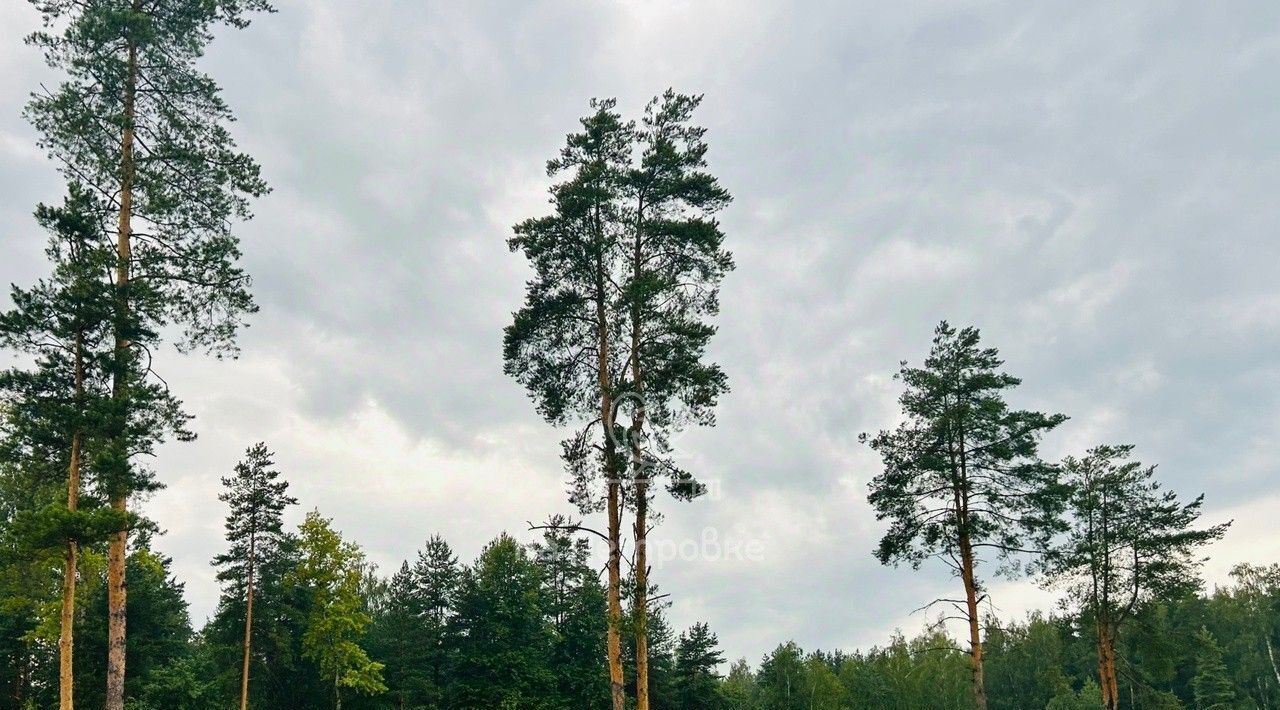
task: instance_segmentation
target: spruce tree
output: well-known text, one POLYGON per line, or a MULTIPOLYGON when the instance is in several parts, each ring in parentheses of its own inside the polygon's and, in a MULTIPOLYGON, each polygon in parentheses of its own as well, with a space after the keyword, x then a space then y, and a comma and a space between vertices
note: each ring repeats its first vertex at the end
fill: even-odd
POLYGON ((920 369, 903 364, 897 376, 906 386, 900 400, 905 420, 896 430, 861 437, 883 458, 884 470, 871 481, 869 500, 879 519, 890 522, 875 554, 883 564, 906 562, 917 568, 927 559, 938 558, 963 582, 964 596, 960 601, 936 600, 954 605, 968 626, 972 688, 976 710, 987 710, 979 604, 985 599, 985 587, 979 572, 987 552, 1000 561, 1032 544, 1032 551, 1043 550, 1054 531, 1066 496, 1055 466, 1040 461, 1037 452, 1040 437, 1066 420, 1065 416, 1010 409, 1003 396, 1021 381, 999 370, 1003 363, 994 348, 980 348, 977 328, 956 329, 944 322, 937 327, 930 354, 920 369))
MULTIPOLYGON (((108 0, 86 3, 75 0, 31 0, 44 17, 45 28, 28 38, 67 79, 53 91, 34 95, 26 114, 41 135, 41 143, 69 179, 81 183, 97 207, 92 218, 101 238, 116 250, 109 278, 113 289, 110 361, 112 401, 105 444, 98 457, 102 484, 113 508, 124 514, 130 495, 152 487, 151 475, 132 460, 175 427, 172 401, 156 398, 151 364, 162 326, 176 326, 184 332, 180 345, 221 354, 234 353, 235 336, 245 314, 253 310, 246 276, 237 265, 239 249, 229 227, 234 219, 248 217, 247 199, 267 191, 254 161, 236 150, 226 126, 232 117, 214 82, 195 67, 218 25, 245 27, 250 13, 270 9, 264 0, 108 0), (143 427, 140 447, 136 428, 143 427)), ((109 550, 109 631, 106 710, 124 710, 127 530, 122 528, 111 538, 109 550)))
POLYGON ((395 575, 387 583, 387 602, 373 617, 367 638, 367 646, 370 657, 384 665, 384 681, 388 689, 388 695, 398 707, 431 707, 426 698, 424 677, 426 670, 423 657, 427 642, 418 591, 414 583, 413 570, 405 561, 395 575))
POLYGON ((543 589, 543 610, 550 623, 554 635, 551 666, 556 679, 555 697, 561 707, 605 707, 609 701, 608 676, 600 662, 605 653, 606 623, 598 611, 606 605, 606 594, 589 559, 588 542, 564 529, 565 519, 556 515, 549 522, 541 542, 533 545, 535 560, 541 570, 543 589))
POLYGON ((483 708, 545 710, 557 707, 553 698, 555 676, 551 666, 554 639, 552 627, 544 613, 541 571, 523 546, 504 534, 487 545, 475 563, 464 571, 458 593, 452 623, 459 643, 455 679, 449 701, 453 707, 479 710, 483 708))
POLYGON ((431 706, 442 706, 446 703, 450 672, 455 662, 457 638, 451 621, 462 579, 462 569, 450 545, 438 534, 428 539, 424 549, 419 552, 412 571, 417 606, 423 619, 423 668, 427 674, 424 684, 424 704, 431 706))
POLYGON ((715 215, 730 202, 730 195, 706 169, 705 129, 690 122, 703 97, 680 94, 670 90, 649 102, 635 137, 639 163, 629 172, 626 189, 631 205, 627 218, 631 221, 625 242, 626 278, 621 288, 626 320, 627 373, 617 407, 630 415, 626 435, 635 510, 634 595, 636 710, 649 710, 647 603, 648 576, 647 537, 656 517, 649 512, 654 480, 665 480, 669 491, 678 499, 691 499, 704 489, 670 457, 670 435, 689 424, 714 425, 714 406, 727 388, 726 376, 717 364, 704 361, 706 348, 716 328, 707 321, 718 313, 720 281, 733 264, 715 215))
POLYGON ((1195 673, 1192 682, 1196 710, 1234 710, 1237 706, 1237 695, 1223 659, 1222 650, 1215 637, 1203 626, 1196 634, 1195 673))
POLYGON ((231 508, 225 523, 228 551, 215 557, 214 565, 220 568, 217 577, 223 585, 223 605, 243 607, 243 645, 239 708, 244 710, 248 707, 250 671, 254 630, 254 604, 256 575, 262 559, 269 559, 277 555, 283 542, 282 515, 286 507, 298 502, 287 494, 288 482, 280 479, 273 461, 273 455, 262 442, 247 448, 244 459, 235 466, 234 476, 221 479, 226 490, 218 497, 231 508))
POLYGON ((1222 537, 1228 525, 1195 529, 1203 503, 1203 495, 1186 504, 1179 502, 1175 493, 1163 489, 1155 479, 1155 468, 1130 459, 1133 446, 1098 446, 1081 459, 1068 458, 1063 462, 1064 480, 1071 488, 1070 502, 1071 516, 1069 532, 1044 560, 1050 581, 1065 586, 1069 597, 1094 624, 1100 686, 1105 710, 1116 710, 1121 705, 1117 668, 1118 639, 1127 624, 1149 601, 1175 598, 1198 589, 1200 560, 1195 556, 1200 547, 1222 537))
POLYGON ((680 636, 676 644, 675 659, 675 692, 677 700, 676 710, 714 710, 721 707, 723 703, 719 690, 721 677, 718 669, 725 659, 718 646, 718 639, 705 623, 695 623, 691 628, 680 636))

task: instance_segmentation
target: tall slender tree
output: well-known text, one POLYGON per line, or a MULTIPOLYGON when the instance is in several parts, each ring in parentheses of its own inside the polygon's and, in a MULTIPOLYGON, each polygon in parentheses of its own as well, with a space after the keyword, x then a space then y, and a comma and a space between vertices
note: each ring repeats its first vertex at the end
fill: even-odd
POLYGON ((714 425, 714 405, 727 388, 727 379, 718 364, 704 362, 706 347, 716 328, 707 321, 718 313, 719 281, 734 266, 730 255, 722 246, 724 236, 713 216, 730 202, 730 195, 706 169, 706 130, 690 122, 703 97, 679 94, 670 89, 648 103, 636 137, 639 163, 629 172, 626 188, 631 203, 626 244, 627 273, 621 291, 627 322, 627 374, 617 408, 630 414, 625 447, 629 456, 634 508, 634 620, 636 627, 636 710, 649 710, 647 609, 649 582, 647 538, 655 519, 650 507, 654 479, 666 479, 668 490, 679 499, 691 499, 705 489, 671 459, 670 435, 689 423, 714 425))
MULTIPOLYGON (((265 0, 109 0, 87 3, 76 0, 31 0, 44 17, 45 29, 31 35, 28 41, 44 50, 47 62, 67 76, 57 90, 34 95, 26 114, 42 135, 41 145, 58 161, 65 175, 85 186, 101 209, 94 217, 104 239, 114 235, 112 386, 113 405, 106 444, 100 456, 101 477, 112 507, 123 514, 131 494, 150 487, 150 475, 131 461, 149 448, 131 435, 136 425, 160 426, 154 414, 139 417, 136 413, 156 406, 148 395, 151 364, 160 326, 173 323, 185 330, 181 345, 233 355, 235 336, 245 313, 254 310, 246 276, 236 264, 240 252, 230 222, 248 216, 248 198, 267 191, 254 161, 237 151, 225 124, 233 118, 214 81, 195 67, 218 24, 244 28, 251 13, 271 9, 265 0)), ((124 704, 127 529, 120 529, 109 545, 109 659, 106 710, 122 710, 124 704)), ((163 431, 145 430, 144 443, 163 437, 163 431)), ((172 420, 174 412, 165 410, 162 420, 172 420)))
POLYGON ((224 584, 224 597, 244 602, 243 646, 239 708, 245 710, 248 706, 250 670, 254 624, 254 599, 256 575, 261 559, 274 557, 284 540, 282 514, 286 507, 298 502, 287 494, 288 483, 280 478, 273 461, 273 455, 262 442, 247 448, 244 459, 235 466, 234 476, 221 479, 226 490, 218 497, 231 508, 225 523, 228 551, 214 558, 214 565, 220 568, 217 579, 224 584))
POLYGON ((1068 598, 1076 601, 1083 615, 1092 619, 1096 630, 1097 667, 1104 709, 1117 710, 1120 705, 1117 659, 1118 639, 1124 627, 1145 604, 1155 599, 1170 599, 1198 589, 1200 560, 1196 555, 1198 548, 1225 535, 1228 523, 1196 530, 1204 496, 1182 504, 1174 492, 1163 489, 1155 479, 1155 468, 1130 459, 1133 446, 1097 446, 1081 459, 1068 458, 1062 463, 1066 481, 1071 487, 1071 524, 1067 535, 1045 559, 1050 581, 1066 586, 1068 598))
POLYGON ((30 289, 12 288, 11 297, 16 307, 0 316, 0 342, 36 358, 33 369, 15 369, 0 373, 0 388, 10 401, 5 429, 8 458, 22 460, 29 469, 59 468, 65 471, 66 504, 44 511, 50 525, 58 529, 63 558, 59 648, 59 706, 64 710, 74 707, 74 628, 79 547, 103 516, 88 517, 79 509, 88 440, 99 433, 106 390, 101 345, 109 340, 110 293, 100 274, 112 264, 112 253, 104 247, 92 223, 91 198, 73 182, 62 207, 39 206, 36 219, 52 235, 45 253, 54 266, 53 274, 30 289))
POLYGON ((619 450, 615 402, 626 365, 624 329, 626 311, 617 288, 626 275, 622 228, 625 212, 622 189, 628 177, 634 130, 615 110, 615 100, 592 100, 593 113, 581 120, 582 132, 570 134, 559 157, 548 162, 548 176, 568 176, 550 189, 553 214, 518 223, 508 246, 525 254, 535 273, 527 285, 525 302, 504 332, 504 370, 526 387, 540 414, 553 425, 578 424, 581 428, 563 444, 564 457, 571 476, 571 498, 584 513, 605 509, 607 520, 607 652, 613 709, 624 710, 625 703, 621 648, 621 518, 624 505, 622 479, 626 469, 626 452, 619 450), (604 498, 601 502, 598 488, 603 478, 604 498))
POLYGON ((977 710, 986 710, 980 609, 986 591, 979 570, 985 551, 1003 560, 1017 552, 1044 550, 1058 526, 1067 491, 1059 482, 1057 467, 1038 459, 1039 437, 1065 421, 1065 416, 1010 409, 1003 396, 1021 380, 999 370, 1003 363, 994 348, 980 348, 977 328, 956 329, 944 321, 937 327, 930 354, 920 369, 903 362, 897 377, 906 385, 900 400, 905 420, 896 430, 861 436, 883 459, 884 470, 871 481, 869 499, 879 519, 891 522, 875 554, 883 564, 906 562, 917 568, 927 559, 938 558, 963 582, 964 596, 962 600, 935 600, 955 605, 968 627, 973 696, 977 710))

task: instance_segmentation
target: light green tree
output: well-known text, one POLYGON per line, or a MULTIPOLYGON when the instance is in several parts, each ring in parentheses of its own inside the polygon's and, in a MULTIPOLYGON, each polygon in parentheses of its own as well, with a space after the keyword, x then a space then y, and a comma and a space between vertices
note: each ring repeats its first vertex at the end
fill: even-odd
POLYGON ((386 690, 382 677, 382 664, 371 660, 359 643, 372 619, 365 611, 360 593, 364 556, 357 545, 346 541, 318 511, 311 511, 299 529, 300 563, 289 576, 288 583, 310 594, 310 608, 302 641, 303 656, 317 663, 323 676, 334 680, 334 707, 340 710, 344 688, 367 694, 377 694, 386 690))

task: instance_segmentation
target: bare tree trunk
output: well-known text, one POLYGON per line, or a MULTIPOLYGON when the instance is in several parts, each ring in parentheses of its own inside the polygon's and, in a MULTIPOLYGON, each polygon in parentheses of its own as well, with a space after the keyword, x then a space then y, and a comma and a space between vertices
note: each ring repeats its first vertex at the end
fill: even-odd
POLYGON ((1114 663, 1114 640, 1106 622, 1100 620, 1096 623, 1098 638, 1097 650, 1098 657, 1099 680, 1104 710, 1117 710, 1119 705, 1118 692, 1118 683, 1115 676, 1114 663))
POLYGON ((248 702, 253 614, 256 534, 251 532, 250 537, 248 567, 247 571, 246 614, 244 630, 240 710, 247 710, 248 702))
POLYGON ((962 535, 960 540, 961 562, 961 573, 966 595, 966 608, 970 639, 970 661, 974 699, 976 710, 987 710, 987 700, 985 688, 983 651, 978 604, 978 588, 974 571, 974 560, 972 548, 966 535, 962 535))
POLYGON ((1110 705, 1105 705, 1105 710, 1118 710, 1119 706, 1118 675, 1116 669, 1116 638, 1117 630, 1114 624, 1107 624, 1106 629, 1105 661, 1106 667, 1109 698, 1110 705))
MULTIPOLYGON (((59 710, 74 710, 74 624, 77 578, 78 542, 69 538, 66 542, 60 621, 59 650, 59 710)), ((81 484, 82 430, 78 424, 72 435, 67 487, 67 506, 69 513, 77 511, 81 484)), ((75 370, 75 397, 78 413, 82 405, 84 385, 83 335, 77 331, 74 348, 75 370)))
MULTIPOLYGON (((127 292, 130 271, 131 249, 131 226, 134 168, 134 145, 135 95, 138 67, 136 45, 129 44, 124 103, 124 125, 122 134, 120 206, 118 223, 116 285, 120 293, 116 323, 115 345, 117 361, 113 379, 113 398, 127 397, 122 379, 128 377, 130 343, 125 329, 129 307, 127 292)), ((127 595, 126 576, 127 530, 121 529, 110 537, 108 555, 108 652, 105 710, 124 710, 124 692, 126 649, 126 609, 127 595)), ((110 506, 121 513, 127 512, 127 484, 123 480, 114 482, 117 489, 110 493, 110 506)), ((125 427, 121 425, 113 434, 122 438, 126 436, 125 427)), ((126 442, 119 442, 122 453, 127 450, 126 442)))
MULTIPOLYGON (((629 439, 636 500, 634 535, 636 545, 634 564, 635 568, 634 623, 636 638, 636 710, 649 710, 649 677, 647 631, 647 607, 649 593, 647 551, 647 498, 649 469, 642 446, 645 422, 644 375, 640 360, 641 334, 641 310, 638 302, 633 300, 631 309, 630 350, 629 357, 634 391, 636 398, 629 439)), ((632 277, 639 280, 643 266, 642 247, 644 216, 644 198, 638 204, 632 258, 632 277)))
POLYGON ((622 667, 620 630, 622 618, 620 594, 621 526, 621 504, 620 475, 617 471, 613 424, 612 380, 609 369, 609 333, 605 309, 602 259, 597 258, 597 292, 596 308, 597 322, 598 380, 601 396, 601 422, 603 429, 604 469, 607 480, 608 551, 607 574, 608 578, 607 641, 607 654, 613 710, 625 710, 624 676, 622 667))
POLYGON ((634 601, 636 645, 636 710, 649 710, 647 623, 647 606, 649 590, 646 546, 647 542, 647 479, 638 477, 636 481, 635 564, 635 597, 634 601))
POLYGON ((620 630, 622 618, 620 591, 620 486, 616 473, 611 472, 608 484, 608 532, 609 542, 608 569, 608 607, 607 650, 613 710, 625 710, 624 676, 622 667, 620 630))

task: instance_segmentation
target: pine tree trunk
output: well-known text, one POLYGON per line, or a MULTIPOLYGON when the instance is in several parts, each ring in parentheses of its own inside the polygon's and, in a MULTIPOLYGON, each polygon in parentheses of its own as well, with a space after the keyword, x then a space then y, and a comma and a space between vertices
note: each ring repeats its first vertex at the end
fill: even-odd
MULTIPOLYGON (((645 423, 644 374, 640 361, 641 333, 641 310, 638 302, 633 300, 631 309, 630 366, 634 391, 637 397, 629 439, 635 488, 636 506, 634 533, 636 543, 635 558, 635 595, 634 599, 636 647, 636 710, 649 710, 649 676, 647 634, 647 606, 649 591, 647 553, 647 495, 649 471, 641 447, 645 423)), ((637 211, 632 260, 632 278, 639 280, 642 272, 642 244, 645 200, 641 199, 637 211)))
MULTIPOLYGON (((608 550, 607 573, 608 578, 607 641, 607 654, 613 710, 625 710, 625 697, 620 634, 622 615, 620 595, 621 529, 621 506, 620 473, 617 468, 614 434, 612 382, 609 366, 609 329, 605 308, 604 263, 598 254, 596 262, 596 300, 598 368, 598 385, 601 396, 601 423, 603 430, 604 456, 604 469, 607 481, 608 550)), ((601 229, 597 212, 597 229, 601 229)))
POLYGON ((1107 622, 1100 620, 1096 623, 1098 640, 1097 648, 1098 654, 1099 681, 1101 689, 1103 710, 1117 710, 1119 706, 1118 693, 1118 683, 1115 673, 1114 659, 1115 655, 1114 646, 1114 637, 1107 622))
POLYGON ((240 710, 247 710, 248 704, 251 649, 251 640, 253 617, 254 583, 256 535, 251 532, 250 537, 248 566, 247 570, 246 613, 244 631, 240 710))
MULTIPOLYGON (((113 397, 117 400, 128 396, 123 378, 128 378, 130 341, 125 331, 129 307, 127 292, 130 271, 131 249, 131 226, 134 166, 134 149, 135 91, 138 69, 136 45, 129 44, 124 102, 124 125, 122 134, 120 208, 118 221, 116 286, 120 293, 116 318, 115 346, 117 361, 113 379, 113 397)), ((108 653, 105 710, 124 710, 124 694, 126 647, 126 610, 127 594, 126 577, 127 531, 122 529, 110 536, 108 556, 108 653)), ((114 482, 116 489, 110 492, 110 506, 121 513, 127 512, 127 483, 122 480, 114 482)), ((113 434, 122 439, 127 436, 125 424, 120 422, 113 434)), ((127 452, 127 441, 117 441, 121 457, 127 452)), ((126 417, 125 413, 116 412, 118 417, 126 417)), ((121 467, 127 466, 127 461, 121 461, 121 467)))
POLYGON ((608 572, 607 652, 613 710, 625 710, 625 699, 623 669, 622 665, 620 629, 622 620, 622 612, 620 596, 620 487, 617 474, 610 469, 609 474, 607 501, 608 511, 608 535, 609 539, 608 572))
POLYGON ((635 615, 636 653, 636 710, 649 710, 649 685, 647 631, 647 606, 649 590, 646 546, 647 540, 646 520, 647 516, 647 479, 637 477, 636 486, 636 512, 635 535, 636 540, 635 561, 635 598, 634 603, 635 615))
POLYGON ((961 559, 961 573, 965 589, 970 642, 970 661, 975 710, 987 710, 987 700, 985 688, 983 651, 978 604, 978 590, 974 570, 974 560, 972 548, 967 536, 962 536, 960 541, 961 559))
MULTIPOLYGON (((66 543, 61 606, 59 644, 59 710, 74 710, 74 624, 77 578, 78 542, 69 538, 66 543)), ((78 508, 78 501, 81 485, 82 430, 78 424, 72 435, 67 488, 67 509, 73 514, 78 508)), ((78 412, 83 403, 84 380, 83 335, 77 332, 74 347, 75 369, 75 398, 78 412)))

